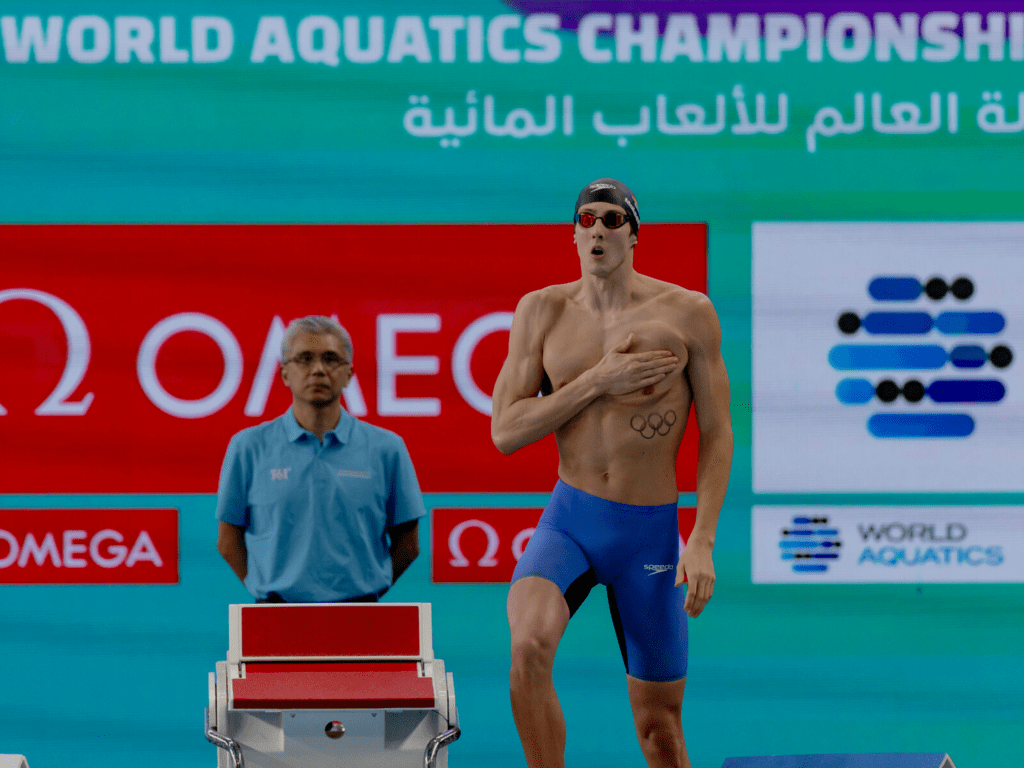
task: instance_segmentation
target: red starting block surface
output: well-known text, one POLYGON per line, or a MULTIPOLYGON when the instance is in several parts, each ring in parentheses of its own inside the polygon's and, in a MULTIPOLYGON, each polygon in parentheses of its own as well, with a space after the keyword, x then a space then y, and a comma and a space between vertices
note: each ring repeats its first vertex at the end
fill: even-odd
POLYGON ((347 663, 260 663, 250 662, 245 665, 245 677, 231 681, 235 709, 389 709, 434 708, 435 700, 432 678, 418 677, 416 662, 347 663))

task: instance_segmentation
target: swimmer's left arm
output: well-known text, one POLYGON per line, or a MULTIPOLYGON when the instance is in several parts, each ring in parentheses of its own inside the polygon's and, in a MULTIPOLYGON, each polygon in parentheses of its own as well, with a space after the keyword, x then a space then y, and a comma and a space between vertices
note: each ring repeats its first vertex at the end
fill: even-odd
POLYGON ((699 433, 697 479, 697 507, 696 522, 677 567, 676 586, 681 585, 685 577, 688 584, 685 609, 690 616, 697 617, 712 596, 715 578, 712 555, 718 518, 727 488, 732 459, 733 441, 730 413, 730 391, 728 377, 721 351, 721 328, 715 311, 708 297, 699 295, 685 313, 686 329, 690 338, 689 359, 685 372, 690 382, 699 433))

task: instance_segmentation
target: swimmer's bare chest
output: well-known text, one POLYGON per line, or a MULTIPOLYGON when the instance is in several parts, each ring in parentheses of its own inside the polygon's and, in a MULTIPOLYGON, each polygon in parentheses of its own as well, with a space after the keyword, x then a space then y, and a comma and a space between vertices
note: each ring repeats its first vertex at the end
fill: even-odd
POLYGON ((633 334, 633 342, 627 352, 669 350, 680 360, 676 370, 660 382, 628 394, 600 396, 556 431, 559 453, 559 475, 564 482, 601 498, 639 505, 670 503, 678 497, 674 467, 693 395, 685 371, 689 359, 688 338, 679 318, 681 314, 666 297, 656 297, 613 317, 601 317, 568 300, 544 339, 543 368, 554 392, 597 364, 608 351, 633 334))

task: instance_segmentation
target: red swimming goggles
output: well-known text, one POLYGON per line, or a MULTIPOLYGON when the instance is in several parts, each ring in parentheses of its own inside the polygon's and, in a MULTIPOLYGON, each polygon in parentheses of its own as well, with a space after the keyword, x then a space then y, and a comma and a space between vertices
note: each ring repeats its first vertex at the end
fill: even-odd
POLYGON ((625 214, 617 211, 610 211, 601 216, 592 213, 584 212, 575 214, 574 221, 586 229, 594 226, 599 219, 609 229, 616 229, 622 226, 627 222, 627 218, 625 214))

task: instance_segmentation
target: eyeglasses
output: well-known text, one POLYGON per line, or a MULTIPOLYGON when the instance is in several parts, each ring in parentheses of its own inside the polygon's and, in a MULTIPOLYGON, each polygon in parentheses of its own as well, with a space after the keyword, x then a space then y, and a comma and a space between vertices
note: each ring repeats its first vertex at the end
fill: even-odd
POLYGON ((617 211, 610 211, 601 216, 586 212, 576 214, 573 220, 585 228, 593 227, 599 219, 608 229, 615 229, 624 225, 627 221, 625 214, 617 211))
POLYGON ((318 359, 328 371, 332 371, 344 365, 348 365, 350 361, 344 359, 334 352, 325 352, 318 356, 310 352, 306 351, 298 354, 284 361, 284 363, 293 363, 303 369, 310 369, 318 359))

